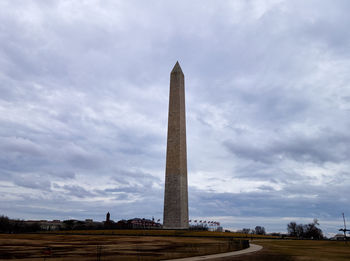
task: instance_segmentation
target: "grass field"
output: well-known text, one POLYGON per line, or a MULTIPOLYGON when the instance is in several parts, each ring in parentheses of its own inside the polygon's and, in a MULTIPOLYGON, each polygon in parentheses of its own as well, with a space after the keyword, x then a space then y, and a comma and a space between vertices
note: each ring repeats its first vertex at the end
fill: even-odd
POLYGON ((263 250, 253 254, 232 258, 219 259, 216 261, 226 261, 230 260, 235 261, 350 261, 350 244, 345 244, 345 242, 329 241, 296 240, 253 240, 252 243, 264 246, 263 250))
MULTIPOLYGON (((174 231, 168 230, 162 231, 122 230, 124 231, 106 230, 104 231, 79 231, 80 235, 63 232, 59 234, 46 233, 38 234, 0 234, 0 260, 8 259, 15 260, 49 260, 55 261, 62 260, 102 260, 106 261, 115 260, 158 260, 225 252, 237 250, 241 247, 237 240, 227 237, 229 233, 219 233, 184 231, 174 231), (51 248, 49 252, 47 246, 51 248)), ((264 246, 263 250, 253 254, 236 257, 218 259, 214 261, 232 260, 237 261, 350 261, 350 241, 347 245, 343 242, 329 241, 295 240, 265 239, 255 239, 251 242, 264 246)))
POLYGON ((71 235, 63 234, 59 235, 51 234, 2 234, 0 237, 0 259, 23 260, 50 260, 54 261, 61 260, 102 260, 106 261, 113 260, 159 260, 209 254, 238 250, 242 248, 241 241, 227 238, 187 237, 170 237, 164 236, 160 237, 150 236, 130 236, 108 235, 71 235))
MULTIPOLYGON (((300 240, 273 241, 269 240, 265 240, 260 242, 268 251, 277 254, 281 254, 286 255, 292 257, 296 260, 300 260, 335 261, 350 261, 350 245, 349 243, 333 241, 322 241, 300 240)), ((259 241, 255 242, 258 243, 259 241)))

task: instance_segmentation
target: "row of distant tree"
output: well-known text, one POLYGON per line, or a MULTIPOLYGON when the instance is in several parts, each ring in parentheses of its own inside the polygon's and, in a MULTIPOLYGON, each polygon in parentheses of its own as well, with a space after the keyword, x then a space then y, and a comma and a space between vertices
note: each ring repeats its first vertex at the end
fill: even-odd
POLYGON ((246 234, 264 235, 266 235, 266 231, 264 227, 260 226, 256 226, 255 229, 245 228, 241 229, 243 230, 238 231, 238 232, 246 234))
POLYGON ((311 239, 322 239, 324 238, 323 233, 321 229, 317 227, 319 224, 317 219, 313 219, 315 220, 311 223, 307 224, 298 224, 295 222, 290 222, 287 226, 287 228, 289 236, 300 238, 311 239))
POLYGON ((153 221, 154 220, 141 219, 125 220, 121 220, 117 222, 110 221, 102 222, 85 221, 73 220, 65 220, 62 222, 60 222, 54 226, 56 228, 51 228, 46 221, 39 221, 37 222, 20 220, 16 219, 11 219, 6 216, 1 215, 0 218, 0 233, 24 233, 37 232, 43 230, 89 230, 112 229, 143 229, 153 227, 160 227, 160 224, 153 221))
MULTIPOLYGON (((305 224, 298 224, 295 222, 290 222, 287 226, 288 235, 292 237, 303 239, 322 239, 324 238, 322 230, 318 227, 319 225, 318 220, 314 219, 313 223, 305 224)), ((103 229, 107 228, 112 229, 133 229, 133 224, 129 221, 123 220, 116 223, 112 222, 98 223, 91 223, 89 224, 85 222, 72 220, 63 221, 64 226, 60 229, 68 230, 93 229, 103 229)), ((40 231, 42 229, 39 223, 29 223, 22 220, 18 220, 10 219, 5 216, 0 216, 0 233, 23 233, 40 231)), ((261 226, 257 226, 253 229, 245 228, 239 231, 239 232, 247 234, 266 235, 265 228, 261 226)), ((208 230, 208 226, 200 226, 191 226, 190 229, 193 230, 208 230)))
POLYGON ((0 216, 0 233, 26 233, 39 231, 41 229, 40 224, 36 223, 29 224, 22 220, 17 220, 9 219, 8 217, 4 216, 0 216))
MULTIPOLYGON (((319 220, 315 219, 312 223, 306 224, 298 224, 295 222, 290 222, 287 226, 288 236, 295 237, 301 239, 322 239, 324 238, 322 230, 318 227, 319 225, 318 221, 319 220)), ((245 228, 239 231, 238 232, 246 234, 265 235, 266 235, 266 232, 264 227, 260 226, 256 226, 255 229, 245 228)), ((281 235, 278 233, 272 233, 274 234, 269 234, 272 235, 281 235)))

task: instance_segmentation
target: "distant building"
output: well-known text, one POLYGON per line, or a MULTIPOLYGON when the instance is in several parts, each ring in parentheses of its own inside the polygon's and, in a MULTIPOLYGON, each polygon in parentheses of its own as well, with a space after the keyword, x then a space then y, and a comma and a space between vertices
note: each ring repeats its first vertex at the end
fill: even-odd
POLYGON ((30 225, 37 225, 39 230, 53 231, 62 230, 78 230, 105 229, 154 229, 161 228, 161 223, 155 222, 154 217, 152 220, 143 218, 136 218, 128 220, 122 220, 115 222, 110 219, 110 215, 109 211, 106 215, 106 221, 100 222, 95 221, 92 219, 85 219, 84 221, 80 220, 72 219, 62 221, 58 220, 54 220, 50 221, 46 220, 31 220, 23 221, 24 224, 30 225))
POLYGON ((350 240, 350 237, 343 236, 345 235, 343 234, 337 234, 333 237, 329 239, 332 240, 343 241, 350 240))
POLYGON ((153 220, 147 219, 135 218, 127 221, 129 229, 143 229, 160 228, 161 226, 161 224, 156 222, 153 220))
POLYGON ((54 231, 59 230, 63 227, 63 223, 59 220, 48 221, 46 220, 28 220, 23 222, 27 223, 26 224, 30 225, 37 224, 40 226, 41 230, 54 231))
POLYGON ((223 227, 219 226, 218 228, 217 226, 216 232, 223 232, 223 227))

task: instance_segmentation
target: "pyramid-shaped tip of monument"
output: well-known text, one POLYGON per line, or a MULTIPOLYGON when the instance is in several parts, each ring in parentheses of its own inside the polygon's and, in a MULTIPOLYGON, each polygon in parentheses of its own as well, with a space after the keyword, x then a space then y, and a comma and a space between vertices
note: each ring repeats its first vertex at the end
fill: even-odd
POLYGON ((183 73, 181 68, 179 62, 177 61, 171 72, 172 73, 183 73))

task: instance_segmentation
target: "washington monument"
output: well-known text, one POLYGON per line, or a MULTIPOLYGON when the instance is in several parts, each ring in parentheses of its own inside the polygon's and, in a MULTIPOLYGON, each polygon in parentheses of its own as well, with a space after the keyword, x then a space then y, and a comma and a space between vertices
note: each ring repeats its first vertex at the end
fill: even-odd
POLYGON ((185 98, 184 79, 184 75, 178 62, 177 61, 170 75, 170 88, 169 105, 168 128, 167 144, 166 165, 165 190, 164 203, 164 208, 163 227, 169 229, 188 229, 188 196, 187 173, 186 131, 185 98))

